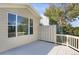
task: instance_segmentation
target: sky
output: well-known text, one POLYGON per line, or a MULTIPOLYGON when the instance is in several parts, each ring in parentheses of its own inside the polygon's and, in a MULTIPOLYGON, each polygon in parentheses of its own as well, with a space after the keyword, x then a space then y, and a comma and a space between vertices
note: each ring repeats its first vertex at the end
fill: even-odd
POLYGON ((79 27, 79 19, 75 20, 77 21, 74 21, 71 23, 73 27, 79 27))
POLYGON ((37 13, 38 11, 40 15, 43 15, 46 8, 48 8, 49 4, 45 3, 34 3, 36 4, 32 4, 32 7, 36 9, 37 11, 37 13))
MULTIPOLYGON (((31 7, 35 8, 40 15, 44 15, 45 9, 49 7, 49 4, 45 3, 36 3, 31 5, 33 6, 31 7)), ((79 27, 79 19, 75 20, 77 21, 74 21, 71 23, 73 27, 79 27)), ((58 5, 58 4, 57 3, 57 5, 58 5)))

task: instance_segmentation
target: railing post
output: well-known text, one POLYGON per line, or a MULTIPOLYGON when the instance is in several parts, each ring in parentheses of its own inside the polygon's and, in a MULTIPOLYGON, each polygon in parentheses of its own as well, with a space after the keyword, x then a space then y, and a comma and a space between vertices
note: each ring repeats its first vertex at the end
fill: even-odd
POLYGON ((66 45, 68 48, 68 34, 67 37, 66 35, 67 39, 66 45))

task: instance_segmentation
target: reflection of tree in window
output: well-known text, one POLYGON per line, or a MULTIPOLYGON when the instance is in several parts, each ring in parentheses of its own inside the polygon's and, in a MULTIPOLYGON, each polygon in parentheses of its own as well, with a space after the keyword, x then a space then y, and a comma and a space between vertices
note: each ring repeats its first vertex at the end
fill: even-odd
POLYGON ((16 15, 8 13, 8 37, 15 37, 16 35, 16 15))
POLYGON ((28 34, 28 18, 22 17, 23 16, 18 16, 18 20, 17 18, 18 22, 17 20, 18 26, 18 35, 21 36, 19 35, 24 35, 28 34))
POLYGON ((8 37, 15 37, 16 36, 16 32, 15 28, 17 27, 13 26, 8 26, 8 37))
POLYGON ((23 18, 22 23, 23 24, 28 24, 28 18, 23 18))

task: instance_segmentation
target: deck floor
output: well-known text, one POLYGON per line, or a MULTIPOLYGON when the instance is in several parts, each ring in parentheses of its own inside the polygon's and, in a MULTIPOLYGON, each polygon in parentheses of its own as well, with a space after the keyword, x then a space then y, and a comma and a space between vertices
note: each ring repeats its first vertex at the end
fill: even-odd
POLYGON ((24 45, 13 49, 11 49, 5 52, 1 53, 0 54, 1 55, 79 55, 79 52, 76 51, 66 46, 55 44, 41 41, 37 41, 33 42, 29 44, 24 45))

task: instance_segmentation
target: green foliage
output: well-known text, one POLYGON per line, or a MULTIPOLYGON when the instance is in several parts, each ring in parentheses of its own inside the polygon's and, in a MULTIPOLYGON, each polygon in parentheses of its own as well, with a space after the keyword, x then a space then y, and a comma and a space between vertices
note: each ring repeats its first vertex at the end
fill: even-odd
POLYGON ((66 27, 62 27, 64 35, 65 34, 74 35, 75 36, 79 36, 79 27, 73 27, 70 25, 66 26, 68 27, 64 26, 66 27))
POLYGON ((47 17, 49 17, 49 20, 53 20, 54 22, 50 22, 55 24, 56 23, 57 24, 59 22, 60 19, 63 26, 63 21, 65 23, 65 26, 67 24, 67 21, 71 21, 74 20, 74 18, 76 18, 79 15, 79 4, 71 3, 71 4, 61 4, 62 6, 60 8, 55 6, 53 7, 52 5, 49 6, 49 8, 46 9, 44 15, 46 15, 47 17), (65 20, 67 20, 66 22, 65 20), (64 6, 64 7, 63 6, 64 6), (55 22, 55 23, 54 22, 55 22))
POLYGON ((75 27, 74 30, 73 36, 74 35, 79 36, 79 27, 75 27))
POLYGON ((24 26, 23 25, 19 25, 18 28, 18 32, 24 32, 24 26))
MULTIPOLYGON (((59 32, 63 31, 63 34, 78 35, 79 35, 79 28, 75 28, 71 26, 69 22, 76 20, 75 18, 79 16, 79 4, 75 3, 71 3, 69 4, 61 4, 61 7, 58 7, 54 5, 55 6, 52 5, 48 6, 50 7, 46 9, 44 15, 48 17, 49 17, 50 22, 51 26, 52 24, 56 24, 61 27, 61 31, 59 32)), ((58 28, 57 30, 59 30, 58 28)))
POLYGON ((60 9, 56 8, 50 8, 46 9, 46 10, 44 14, 45 15, 49 17, 50 23, 51 24, 57 24, 58 19, 61 15, 62 11, 60 9))
POLYGON ((79 4, 75 3, 77 4, 73 3, 75 4, 70 4, 72 5, 68 6, 69 10, 68 8, 66 15, 69 17, 71 18, 69 19, 73 19, 76 18, 79 14, 79 4))

